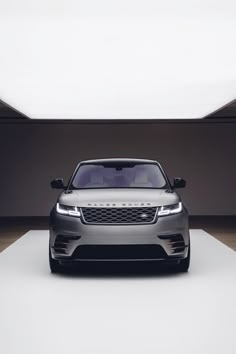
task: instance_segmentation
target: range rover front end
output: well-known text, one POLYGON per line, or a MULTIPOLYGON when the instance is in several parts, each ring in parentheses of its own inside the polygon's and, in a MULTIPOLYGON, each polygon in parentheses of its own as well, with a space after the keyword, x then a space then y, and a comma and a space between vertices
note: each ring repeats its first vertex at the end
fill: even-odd
POLYGON ((90 261, 157 261, 172 262, 178 271, 187 271, 190 263, 190 244, 188 218, 188 213, 175 189, 185 187, 185 180, 176 177, 172 186, 159 163, 151 160, 131 159, 103 159, 85 161, 81 162, 74 171, 67 186, 64 186, 62 179, 57 179, 51 182, 52 187, 63 190, 50 214, 50 228, 49 259, 52 272, 60 272, 66 264, 90 261))

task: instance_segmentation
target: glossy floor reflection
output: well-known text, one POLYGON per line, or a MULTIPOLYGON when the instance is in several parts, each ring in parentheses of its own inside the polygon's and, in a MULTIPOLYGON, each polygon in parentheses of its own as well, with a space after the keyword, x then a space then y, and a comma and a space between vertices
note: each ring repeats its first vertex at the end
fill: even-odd
POLYGON ((39 230, 29 232, 0 254, 0 279, 1 285, 0 300, 0 317, 1 350, 6 354, 89 353, 103 354, 122 353, 174 353, 235 354, 235 344, 234 335, 236 312, 235 308, 236 288, 236 253, 202 230, 191 230, 192 252, 192 261, 189 274, 177 274, 168 270, 141 264, 112 264, 100 265, 92 264, 76 271, 70 271, 60 275, 52 275, 49 270, 48 261, 48 231, 39 230))

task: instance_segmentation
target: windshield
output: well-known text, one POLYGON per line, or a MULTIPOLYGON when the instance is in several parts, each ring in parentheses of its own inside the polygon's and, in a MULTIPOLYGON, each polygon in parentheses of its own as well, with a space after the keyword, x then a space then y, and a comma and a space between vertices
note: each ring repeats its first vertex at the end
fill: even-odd
POLYGON ((167 188, 167 182, 162 172, 157 164, 147 163, 114 162, 98 164, 82 164, 77 171, 69 188, 72 189, 82 189, 127 188, 167 188))

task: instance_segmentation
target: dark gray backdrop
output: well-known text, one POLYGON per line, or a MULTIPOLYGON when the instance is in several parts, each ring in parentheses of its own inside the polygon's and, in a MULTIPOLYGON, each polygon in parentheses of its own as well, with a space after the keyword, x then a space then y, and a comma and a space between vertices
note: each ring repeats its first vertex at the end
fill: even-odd
POLYGON ((50 180, 56 177, 63 177, 66 182, 78 162, 83 159, 110 157, 128 157, 156 159, 161 162, 171 179, 175 176, 181 176, 187 179, 188 184, 186 189, 180 192, 192 215, 235 215, 236 179, 235 154, 236 150, 236 123, 187 123, 123 124, 105 123, 88 123, 84 124, 66 123, 42 124, 36 123, 0 124, 0 161, 1 171, 0 175, 1 191, 0 216, 44 216, 48 215, 58 193, 49 187, 50 180))

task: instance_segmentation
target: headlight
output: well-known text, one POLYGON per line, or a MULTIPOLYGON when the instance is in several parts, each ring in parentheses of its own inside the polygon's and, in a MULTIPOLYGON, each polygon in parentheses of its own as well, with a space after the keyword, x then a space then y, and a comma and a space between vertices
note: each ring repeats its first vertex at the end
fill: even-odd
POLYGON ((182 204, 180 201, 179 203, 166 206, 162 206, 159 210, 158 212, 158 216, 163 216, 167 215, 180 213, 182 210, 183 209, 182 204))
POLYGON ((56 205, 56 209, 57 213, 65 215, 75 216, 80 217, 81 215, 81 214, 78 207, 70 206, 60 205, 62 204, 57 203, 56 205))

